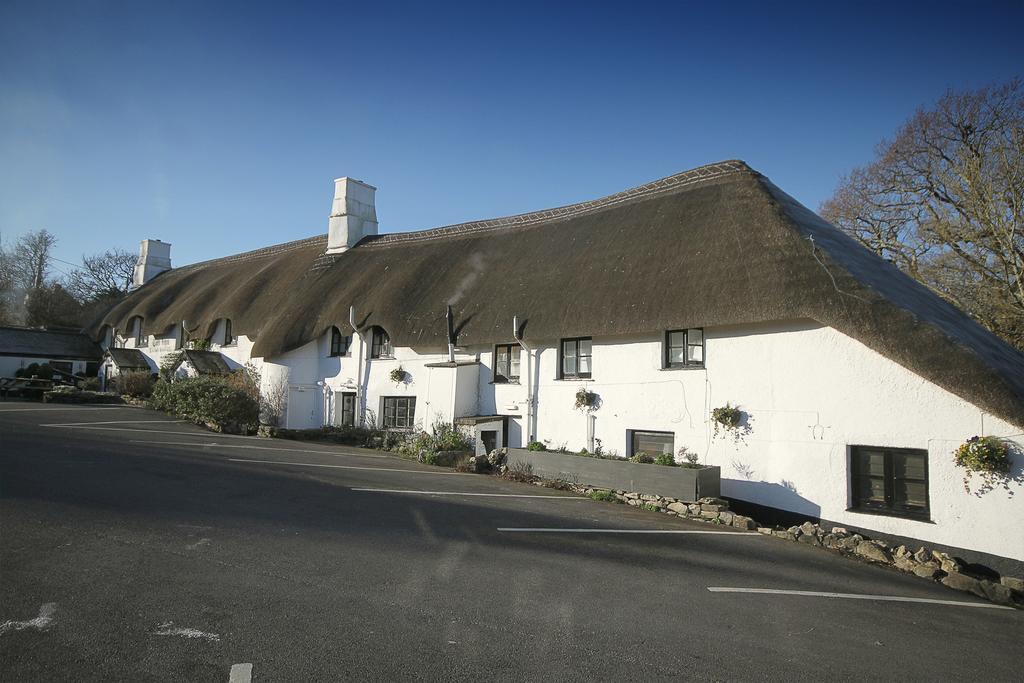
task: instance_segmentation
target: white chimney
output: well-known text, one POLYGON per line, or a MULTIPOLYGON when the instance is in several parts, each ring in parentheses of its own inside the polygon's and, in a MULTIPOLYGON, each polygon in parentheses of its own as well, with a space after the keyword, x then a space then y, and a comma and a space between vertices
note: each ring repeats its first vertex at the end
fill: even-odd
POLYGON ((170 252, 171 244, 157 240, 147 239, 140 242, 140 253, 134 269, 132 288, 141 286, 160 273, 171 269, 170 252))
POLYGON ((352 247, 366 235, 377 235, 378 225, 375 209, 375 194, 376 188, 356 179, 344 177, 335 180, 335 191, 329 223, 329 229, 327 253, 341 253, 352 247))

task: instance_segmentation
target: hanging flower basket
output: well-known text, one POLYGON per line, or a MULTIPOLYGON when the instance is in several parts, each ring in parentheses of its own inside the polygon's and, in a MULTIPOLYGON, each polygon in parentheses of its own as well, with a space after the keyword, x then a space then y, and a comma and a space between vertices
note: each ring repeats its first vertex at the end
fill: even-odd
POLYGON ((390 371, 390 377, 391 381, 395 382, 396 384, 405 382, 409 374, 400 366, 390 371))
POLYGON ((594 392, 589 391, 585 387, 581 387, 576 393, 575 398, 575 409, 587 412, 591 412, 597 409, 599 401, 598 395, 594 392))
POLYGON ((969 493, 971 477, 975 474, 979 474, 984 483, 982 489, 979 493, 992 488, 999 479, 1005 479, 1010 473, 1011 462, 1009 445, 995 436, 974 436, 959 446, 954 453, 954 459, 957 466, 965 468, 964 483, 965 490, 969 493))

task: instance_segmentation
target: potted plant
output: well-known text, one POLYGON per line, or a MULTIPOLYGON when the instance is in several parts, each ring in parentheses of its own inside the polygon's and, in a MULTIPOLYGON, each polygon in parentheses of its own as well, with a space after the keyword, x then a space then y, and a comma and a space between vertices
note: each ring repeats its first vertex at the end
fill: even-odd
POLYGON ((973 436, 958 447, 954 453, 955 465, 965 468, 964 483, 965 490, 970 494, 970 484, 973 474, 979 474, 984 482, 978 493, 982 493, 993 488, 1000 479, 1004 479, 1009 475, 1011 466, 1010 447, 1008 443, 994 436, 973 436))

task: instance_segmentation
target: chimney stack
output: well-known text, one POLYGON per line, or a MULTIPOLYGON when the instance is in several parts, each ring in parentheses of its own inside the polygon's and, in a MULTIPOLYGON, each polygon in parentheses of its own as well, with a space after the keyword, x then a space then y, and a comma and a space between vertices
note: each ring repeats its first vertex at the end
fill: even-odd
POLYGON ((335 180, 335 191, 329 223, 329 230, 327 254, 340 253, 352 247, 366 235, 377 235, 378 225, 375 209, 375 194, 376 188, 356 179, 344 177, 335 180))
POLYGON ((140 242, 140 254, 135 266, 132 285, 132 289, 141 286, 160 273, 171 269, 170 252, 171 244, 158 240, 148 239, 140 242))

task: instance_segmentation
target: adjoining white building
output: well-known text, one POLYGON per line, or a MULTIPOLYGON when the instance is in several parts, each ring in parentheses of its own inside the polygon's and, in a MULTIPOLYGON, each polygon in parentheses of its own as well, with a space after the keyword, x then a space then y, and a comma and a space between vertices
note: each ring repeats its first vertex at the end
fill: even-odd
POLYGON ((86 335, 76 331, 52 330, 0 325, 0 378, 14 377, 17 371, 27 368, 34 363, 41 365, 46 364, 66 377, 75 376, 85 377, 96 376, 102 353, 101 348, 86 335))
POLYGON ((970 436, 990 435, 1024 443, 1024 356, 791 198, 741 161, 728 161, 695 169, 600 199, 543 211, 416 232, 378 234, 374 187, 349 178, 338 179, 328 234, 175 269, 145 262, 153 243, 144 243, 139 285, 93 332, 144 352, 155 365, 187 337, 205 339, 234 366, 252 362, 262 373, 263 389, 286 396, 286 425, 295 428, 369 421, 403 430, 441 420, 477 425, 478 436, 517 447, 535 439, 574 450, 602 448, 628 457, 635 448, 690 449, 705 463, 721 466, 724 496, 840 525, 939 544, 983 560, 986 554, 1024 562, 1024 488, 1018 451, 1011 484, 977 497, 965 492, 951 453, 970 436), (717 434, 710 413, 728 403, 742 410, 741 430, 717 434), (575 394, 584 387, 598 396, 597 411, 575 410, 575 394))

